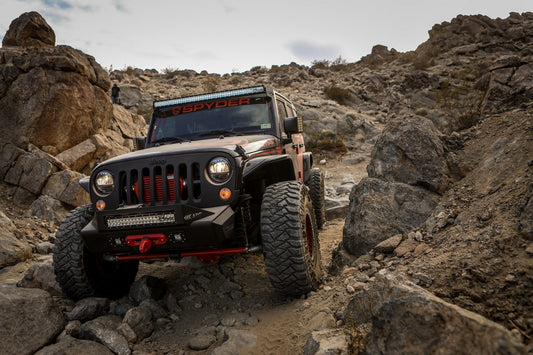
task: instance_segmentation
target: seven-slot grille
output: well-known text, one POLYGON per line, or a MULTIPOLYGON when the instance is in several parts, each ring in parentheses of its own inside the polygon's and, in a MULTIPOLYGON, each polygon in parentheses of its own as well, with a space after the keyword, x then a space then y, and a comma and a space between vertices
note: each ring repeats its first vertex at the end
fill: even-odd
POLYGON ((160 165, 127 170, 119 172, 120 192, 120 204, 131 205, 142 203, 147 205, 164 204, 170 204, 184 201, 193 202, 198 202, 201 197, 201 183, 200 164, 196 162, 188 163, 160 165))

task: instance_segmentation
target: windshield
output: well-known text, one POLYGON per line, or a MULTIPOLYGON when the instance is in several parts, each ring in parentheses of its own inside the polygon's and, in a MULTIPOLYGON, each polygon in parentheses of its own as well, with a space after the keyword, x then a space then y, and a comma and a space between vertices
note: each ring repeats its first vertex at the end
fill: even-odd
POLYGON ((242 97, 238 98, 225 99, 160 108, 154 112, 152 128, 150 135, 150 143, 156 143, 194 140, 210 138, 209 136, 225 136, 249 134, 273 134, 274 126, 271 120, 266 97, 242 97))

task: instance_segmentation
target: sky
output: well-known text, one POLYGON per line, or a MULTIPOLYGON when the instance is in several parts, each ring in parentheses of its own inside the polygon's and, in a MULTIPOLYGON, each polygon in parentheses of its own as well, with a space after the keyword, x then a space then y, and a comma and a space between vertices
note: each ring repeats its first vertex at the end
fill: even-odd
POLYGON ((289 64, 293 62, 309 66, 315 61, 342 59, 348 62, 355 62, 369 53, 374 45, 379 44, 404 52, 412 50, 428 39, 428 32, 434 24, 449 21, 460 14, 469 15, 481 14, 494 18, 506 18, 510 12, 533 11, 533 0, 449 0, 445 1, 421 0, 195 0, 0 0, 0 40, 4 36, 12 20, 29 11, 38 11, 54 30, 57 44, 69 45, 94 57, 105 69, 124 69, 130 66, 143 69, 189 69, 221 74, 247 71, 253 67, 289 64))

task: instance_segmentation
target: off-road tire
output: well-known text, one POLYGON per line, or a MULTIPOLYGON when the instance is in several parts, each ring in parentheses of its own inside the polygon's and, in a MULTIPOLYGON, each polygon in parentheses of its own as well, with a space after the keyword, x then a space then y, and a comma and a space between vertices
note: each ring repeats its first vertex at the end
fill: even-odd
POLYGON ((81 230, 91 221, 94 213, 92 205, 84 205, 73 210, 65 219, 56 234, 56 239, 53 251, 53 262, 56 279, 66 295, 75 300, 92 296, 105 297, 115 299, 128 293, 130 287, 134 280, 138 270, 138 261, 116 263, 103 260, 102 255, 98 253, 92 253, 87 250, 80 234, 81 230))
POLYGON ((267 273, 274 288, 279 292, 285 295, 298 297, 318 288, 322 277, 321 258, 318 234, 313 207, 308 191, 308 187, 300 182, 296 181, 287 181, 268 186, 264 194, 261 209, 261 230, 264 256, 267 273))
POLYGON ((309 192, 313 205, 317 227, 321 230, 326 220, 325 203, 325 199, 324 195, 325 191, 324 182, 324 178, 322 173, 319 168, 314 168, 310 170, 309 180, 308 178, 307 184, 309 188, 309 192))

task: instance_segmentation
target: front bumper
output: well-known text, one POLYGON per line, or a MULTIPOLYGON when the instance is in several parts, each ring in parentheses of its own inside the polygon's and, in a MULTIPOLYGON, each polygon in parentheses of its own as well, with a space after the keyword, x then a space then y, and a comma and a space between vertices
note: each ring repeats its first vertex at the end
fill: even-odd
POLYGON ((137 208, 133 207, 113 210, 96 212, 91 222, 81 231, 81 235, 88 250, 92 252, 103 252, 109 254, 136 254, 141 252, 137 246, 128 245, 127 236, 137 236, 162 234, 167 237, 165 243, 157 243, 150 247, 148 253, 180 253, 178 252, 222 248, 235 238, 234 227, 235 212, 229 205, 201 209, 185 205, 168 205, 137 208))

